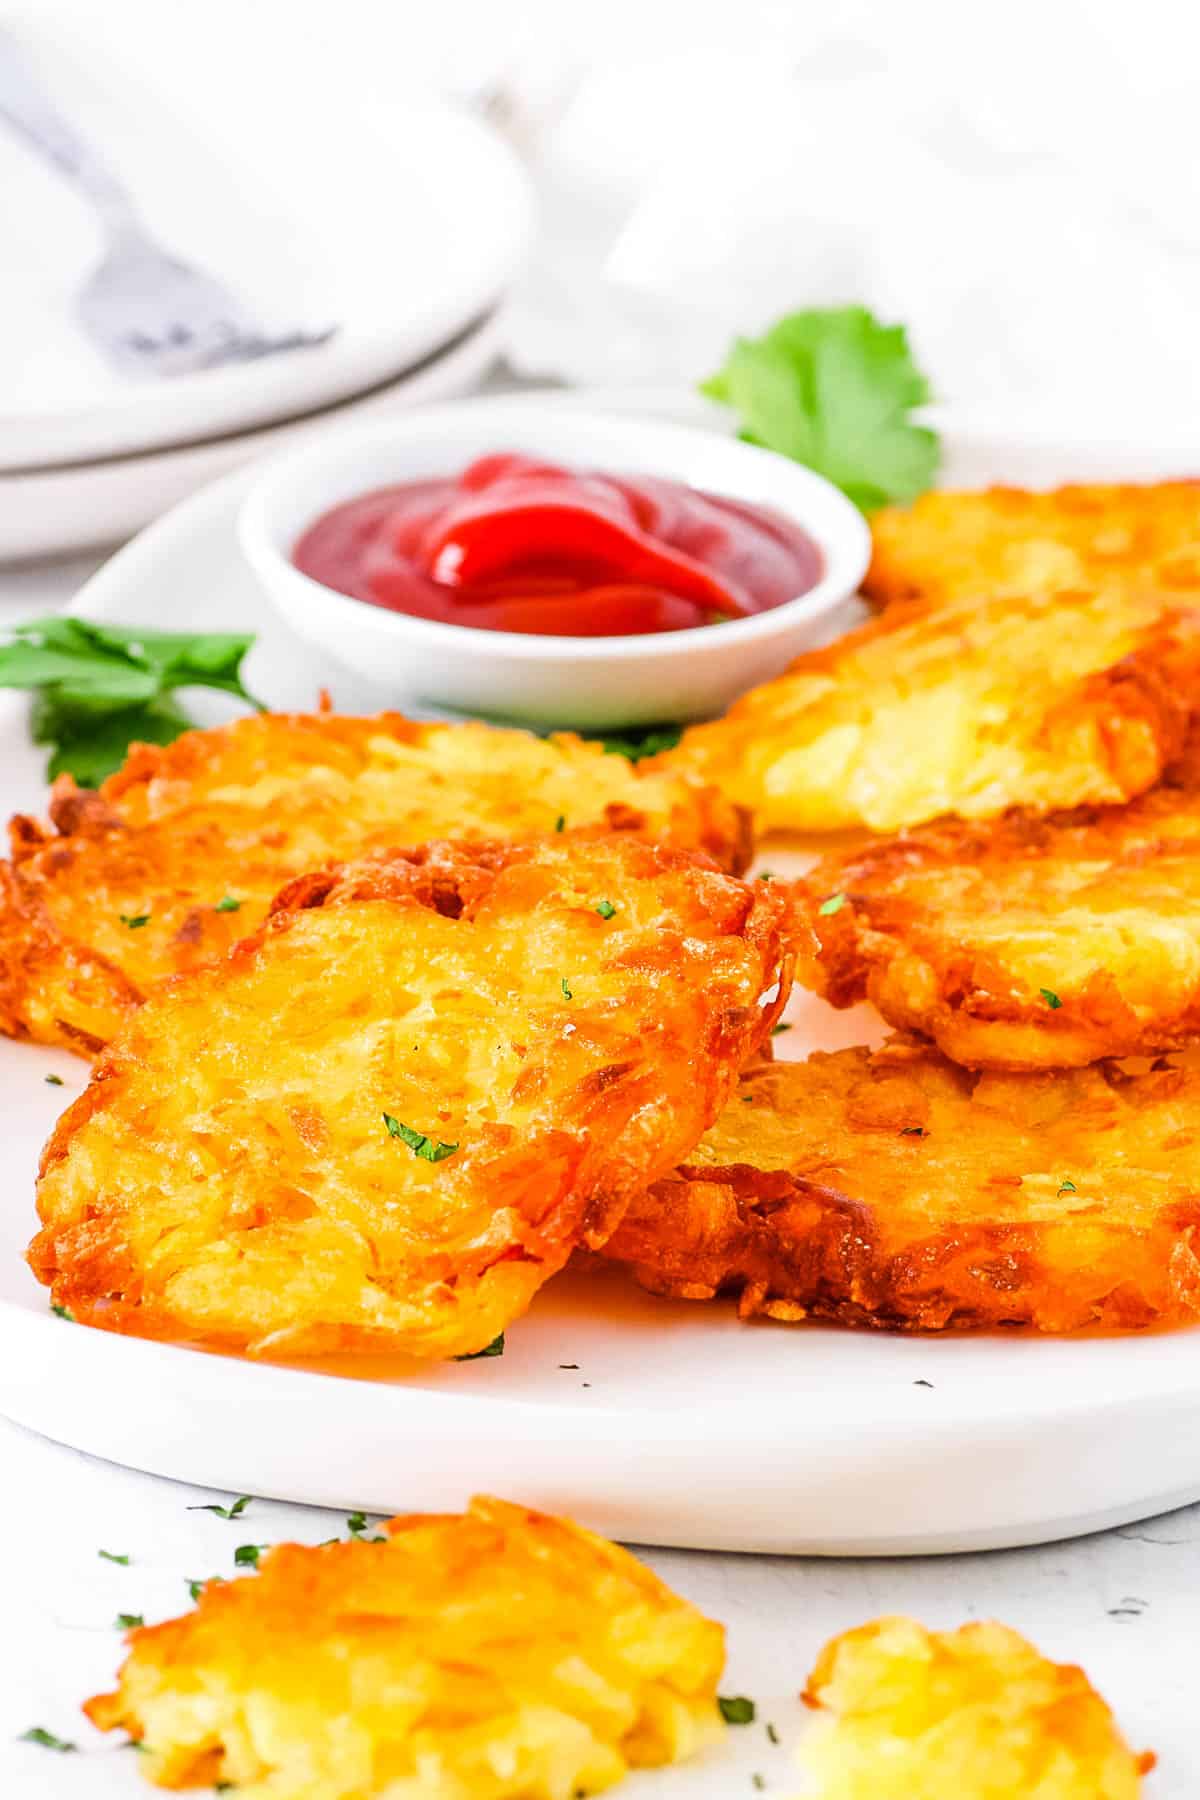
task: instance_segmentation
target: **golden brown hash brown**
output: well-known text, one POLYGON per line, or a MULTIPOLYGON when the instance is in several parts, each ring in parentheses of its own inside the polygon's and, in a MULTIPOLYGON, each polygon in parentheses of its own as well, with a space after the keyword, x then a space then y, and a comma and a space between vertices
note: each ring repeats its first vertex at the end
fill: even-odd
POLYGON ((1047 1332, 1185 1325, 1200 1320, 1200 1065, 1163 1062, 1135 1073, 1110 1063, 1051 1075, 971 1075, 926 1046, 895 1039, 881 1049, 815 1053, 806 1062, 759 1065, 743 1075, 738 1093, 681 1167, 633 1202, 602 1254, 626 1263, 652 1291, 694 1300, 737 1292, 742 1314, 918 1331, 1026 1326, 1047 1332))
POLYGON ((60 777, 52 792, 49 826, 21 816, 11 822, 11 863, 0 863, 0 1030, 94 1054, 158 981, 220 955, 261 923, 274 894, 288 878, 329 861, 439 838, 479 841, 585 827, 626 830, 708 852, 734 874, 744 870, 751 853, 746 820, 716 794, 670 776, 652 775, 571 735, 545 739, 477 724, 429 725, 386 713, 370 719, 324 715, 267 715, 185 735, 167 748, 135 745, 124 767, 93 794, 60 777))
POLYGON ((631 1768, 679 1761, 722 1735, 714 1691, 724 1662, 724 1633, 624 1550, 572 1524, 494 1499, 475 1499, 465 1515, 412 1515, 391 1520, 385 1541, 279 1546, 263 1557, 257 1575, 205 1586, 193 1613, 132 1633, 116 1692, 91 1699, 84 1710, 101 1730, 126 1729, 141 1746, 138 1769, 163 1788, 232 1785, 241 1800, 562 1800, 607 1789, 631 1768))
POLYGON ((1164 783, 1126 807, 1084 808, 1042 819, 1018 812, 988 824, 948 820, 819 865, 793 890, 820 946, 816 958, 801 957, 799 977, 840 1008, 868 997, 893 1025, 928 1034, 952 1059, 973 1067, 1032 1069, 1077 1066, 1102 1058, 1175 1049, 1200 1036, 1200 762, 1194 752, 1164 783))
POLYGON ((697 774, 752 811, 759 831, 895 830, 946 814, 989 818, 1018 803, 1040 812, 1071 805, 1123 801, 1150 787, 1179 750, 1200 663, 1200 609, 1161 593, 1098 590, 1064 593, 1049 590, 995 601, 972 594, 932 611, 919 601, 899 605, 829 646, 800 657, 783 675, 745 694, 723 719, 689 728, 678 747, 654 759, 653 767, 697 774))
POLYGON ((148 1000, 98 1062, 90 1085, 61 1119, 43 1155, 31 1266, 77 1320, 120 1331, 286 1355, 386 1347, 432 1357, 472 1352, 492 1341, 579 1243, 599 1244, 615 1226, 630 1196, 673 1165, 707 1128, 787 997, 786 900, 763 883, 749 887, 686 853, 615 834, 590 840, 556 836, 523 845, 435 845, 296 879, 265 927, 223 961, 177 979, 148 1000))
POLYGON ((955 1631, 933 1632, 908 1617, 885 1617, 834 1638, 822 1650, 803 1696, 808 1704, 830 1715, 814 1728, 802 1750, 803 1766, 817 1782, 821 1800, 1023 1800, 1138 1800, 1143 1775, 1155 1765, 1153 1753, 1132 1753, 1109 1709, 1079 1666, 1051 1662, 1014 1630, 993 1621, 969 1623, 955 1631))
POLYGON ((911 599, 934 605, 963 598, 993 597, 1112 584, 1200 591, 1200 481, 1178 480, 1147 484, 1071 485, 1040 493, 1011 487, 927 493, 910 506, 885 508, 871 517, 873 555, 862 592, 880 605, 911 599))

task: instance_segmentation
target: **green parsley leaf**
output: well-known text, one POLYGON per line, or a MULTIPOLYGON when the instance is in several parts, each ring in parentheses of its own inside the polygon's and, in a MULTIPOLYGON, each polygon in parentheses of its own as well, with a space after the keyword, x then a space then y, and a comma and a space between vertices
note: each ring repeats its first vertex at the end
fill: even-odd
POLYGON ((0 686, 33 692, 32 741, 51 747, 48 775, 70 772, 82 786, 95 786, 123 763, 131 741, 168 745, 193 723, 171 696, 176 688, 192 686, 212 687, 258 705, 242 684, 241 663, 254 638, 239 634, 165 632, 103 625, 69 615, 50 615, 7 628, 0 635, 0 686))
POLYGON ((240 909, 243 904, 242 900, 226 895, 214 906, 214 911, 218 913, 226 913, 235 912, 240 909))
POLYGON ((1039 989, 1040 995, 1049 1007, 1053 1010, 1059 1009, 1062 1005, 1062 1001, 1056 993, 1046 988, 1039 989))
POLYGON ((754 1700, 741 1696, 730 1697, 718 1696, 717 1704, 723 1719, 729 1724, 742 1725, 753 1722, 756 1711, 754 1700))
POLYGON ((604 753, 623 756, 632 763, 673 748, 678 744, 682 735, 682 727, 668 725, 648 728, 643 731, 602 737, 601 741, 604 753))
POLYGON ((71 1322, 75 1322, 75 1316, 69 1308, 52 1302, 50 1308, 51 1313, 56 1317, 71 1322))
POLYGON ((454 1360, 461 1361, 466 1361, 499 1356, 503 1355, 505 1348, 505 1335, 503 1330, 492 1342, 478 1351, 457 1356, 454 1360))
POLYGON ((132 930, 144 927, 152 917, 150 912, 135 915, 119 914, 120 921, 123 925, 132 930))
POLYGON ((261 1554, 271 1546, 265 1545, 246 1544, 240 1546, 235 1550, 234 1557, 235 1566, 257 1568, 261 1554))
POLYGON ((100 1558, 122 1566, 128 1566, 131 1560, 129 1554, 113 1553, 100 1548, 97 1553, 100 1558))
POLYGON ((185 1585, 193 1602, 197 1601, 206 1585, 223 1583, 224 1578, 216 1575, 205 1578, 194 1579, 192 1578, 186 1579, 185 1585))
POLYGON ((757 874, 756 879, 761 882, 770 882, 775 878, 774 873, 771 869, 766 869, 761 871, 757 874))
POLYGON ((823 474, 866 513, 892 502, 910 502, 931 486, 940 458, 939 440, 931 430, 911 423, 910 413, 931 399, 929 385, 913 359, 903 326, 885 326, 862 306, 802 310, 783 317, 758 339, 736 339, 722 368, 700 386, 703 392, 737 412, 743 439, 770 448, 823 474))
POLYGON ((607 920, 611 919, 615 914, 617 909, 609 900, 603 899, 595 906, 594 910, 602 919, 607 920))
POLYGON ((793 1026, 787 1022, 782 1022, 775 1025, 772 1030, 771 1036, 776 1037, 791 1030, 793 1026))
POLYGON ((434 1140, 403 1123, 385 1111, 382 1115, 389 1134, 405 1143, 416 1156, 432 1163, 437 1163, 453 1154, 460 1147, 458 1142, 448 1143, 434 1140))
POLYGON ((44 1078, 45 1083, 50 1085, 62 1087, 64 1084, 63 1078, 55 1073, 49 1073, 44 1078))
POLYGON ((125 1631, 144 1627, 144 1616, 140 1614, 124 1613, 118 1613, 115 1622, 115 1628, 125 1631))
POLYGON ((1075 1193, 1078 1191, 1075 1184, 1069 1178, 1065 1178, 1057 1191, 1059 1196, 1069 1193, 1075 1193))
POLYGON ((838 892, 824 900, 818 909, 819 916, 832 916, 839 912, 847 902, 847 895, 843 892, 838 892))
POLYGON ((754 1772, 751 1778, 753 1787, 758 1791, 763 1791, 766 1787, 766 1779, 760 1772, 754 1772))
POLYGON ((346 1520, 347 1530, 355 1537, 362 1536, 367 1530, 367 1515, 361 1511, 357 1511, 350 1514, 346 1520))
POLYGON ((29 1743, 64 1753, 77 1751, 77 1744, 59 1737, 42 1727, 38 1726, 25 1731, 17 1741, 29 1743))
POLYGON ((251 1496, 241 1495, 228 1507, 217 1503, 187 1506, 186 1510, 197 1510, 208 1511, 225 1520, 235 1520, 240 1517, 250 1503, 251 1496))
POLYGON ((769 1740, 773 1745, 778 1745, 780 1742, 779 1734, 773 1722, 767 1722, 766 1727, 766 1733, 769 1740))
POLYGON ((565 830, 566 824, 566 820, 565 815, 559 814, 555 822, 554 828, 555 834, 560 834, 565 830))
POLYGON ((569 1001, 573 999, 573 990, 569 987, 566 977, 560 978, 560 985, 562 993, 565 999, 569 1001))

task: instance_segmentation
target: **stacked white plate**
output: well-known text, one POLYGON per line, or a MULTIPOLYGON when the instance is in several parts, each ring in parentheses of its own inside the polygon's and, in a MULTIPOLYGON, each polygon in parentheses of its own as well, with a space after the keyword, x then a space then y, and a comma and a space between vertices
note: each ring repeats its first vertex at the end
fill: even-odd
POLYGON ((282 329, 336 327, 326 343, 240 365, 168 379, 130 379, 113 370, 79 332, 72 300, 103 250, 99 225, 87 205, 0 122, 0 561, 64 552, 125 537, 212 477, 316 428, 451 396, 477 383, 495 355, 498 311, 527 246, 532 216, 529 182, 511 150, 476 119, 425 97, 398 97, 394 106, 314 120, 310 103, 275 92, 262 112, 219 110, 219 131, 162 106, 142 88, 122 88, 118 70, 84 70, 58 47, 30 40, 30 57, 58 106, 96 145, 134 193, 149 225, 168 247, 233 287, 268 324, 282 329))

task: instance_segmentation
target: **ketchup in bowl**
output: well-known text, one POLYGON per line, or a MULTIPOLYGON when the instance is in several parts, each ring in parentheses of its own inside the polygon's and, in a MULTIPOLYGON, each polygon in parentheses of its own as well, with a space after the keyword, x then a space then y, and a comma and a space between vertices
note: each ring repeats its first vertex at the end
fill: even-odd
POLYGON ((655 477, 570 471, 519 453, 499 453, 480 458, 456 477, 425 479, 383 488, 340 503, 304 531, 292 557, 300 572, 345 595, 388 609, 437 621, 499 631, 579 637, 669 632, 744 618, 777 606, 814 588, 822 573, 822 556, 812 539, 782 514, 655 477))

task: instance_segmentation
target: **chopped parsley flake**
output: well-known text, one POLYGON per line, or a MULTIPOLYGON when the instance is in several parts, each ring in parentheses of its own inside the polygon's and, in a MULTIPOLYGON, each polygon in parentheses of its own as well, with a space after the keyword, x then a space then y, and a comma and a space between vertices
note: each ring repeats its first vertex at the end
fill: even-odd
POLYGON ((573 999, 573 990, 569 987, 566 977, 560 978, 560 985, 563 996, 569 1001, 573 999))
POLYGON ((214 910, 219 913, 235 912, 240 909, 243 903, 240 899, 227 895, 215 904, 214 910))
POLYGON ((128 1554, 110 1552, 104 1549, 99 1549, 97 1553, 100 1558, 122 1566, 129 1566, 131 1558, 128 1554))
POLYGON ((120 922, 130 930, 142 928, 150 921, 151 914, 147 912, 142 914, 128 915, 123 913, 119 914, 120 922))
POLYGON ((555 833, 561 833, 565 830, 566 822, 565 815, 559 814, 556 820, 554 828, 555 833))
POLYGON ((197 1601, 206 1585, 211 1584, 220 1584, 224 1578, 217 1576, 211 1576, 206 1578, 192 1579, 185 1580, 189 1595, 193 1602, 197 1601))
POLYGON ((64 1753, 77 1751, 76 1743, 58 1737, 44 1728, 37 1725, 20 1735, 19 1741, 37 1745, 49 1749, 64 1753))
POLYGON ((1058 1195, 1077 1192, 1076 1184, 1069 1179, 1064 1179, 1058 1190, 1058 1195))
POLYGON ((116 1628, 123 1631, 142 1628, 145 1622, 143 1614, 118 1613, 115 1622, 116 1628))
POLYGON ((610 900, 602 899, 594 908, 595 912, 603 919, 607 920, 612 918, 615 914, 617 909, 610 900))
POLYGON ((438 1163, 453 1154, 460 1147, 457 1141, 450 1143, 435 1140, 403 1123, 385 1111, 382 1115, 389 1135, 402 1141, 419 1157, 431 1163, 438 1163))
POLYGON ((722 1717, 726 1723, 734 1725, 744 1725, 754 1721, 756 1710, 754 1700, 743 1696, 732 1697, 718 1696, 717 1704, 722 1717))
POLYGON ((71 1322, 75 1322, 74 1315, 69 1308, 56 1303, 51 1303, 50 1310, 55 1317, 71 1322))
POLYGON ((60 1087, 64 1085, 63 1078, 55 1073, 49 1073, 43 1078, 47 1084, 60 1087))
POLYGON ((225 1520, 235 1520, 244 1512, 250 1502, 250 1496, 243 1495, 238 1498, 228 1507, 215 1503, 189 1506, 185 1510, 197 1510, 208 1511, 225 1520))
POLYGON ((768 882, 774 879, 774 871, 767 869, 759 872, 756 879, 761 882, 768 882))
MULTIPOLYGON (((365 1535, 367 1531, 367 1515, 359 1510, 347 1516, 346 1524, 351 1536, 364 1542, 379 1543, 388 1541, 385 1534, 376 1534, 369 1537, 365 1535)), ((328 1540, 333 1543, 339 1540, 328 1540)))
POLYGON ((1039 991, 1042 998, 1051 1009, 1055 1010, 1061 1007, 1062 1003, 1058 995, 1054 991, 1042 987, 1039 991))
POLYGON ((458 1356, 454 1360, 463 1361, 500 1356, 504 1354, 505 1346, 505 1335, 502 1331, 492 1342, 478 1351, 458 1356))
POLYGON ((843 892, 838 892, 825 899, 818 909, 819 916, 831 916, 839 912, 847 902, 847 895, 843 892))
POLYGON ((640 733, 635 732, 603 738, 602 746, 606 754, 619 755, 633 762, 673 748, 678 744, 682 735, 682 727, 666 726, 648 729, 640 733))
POLYGON ((766 1727, 766 1733, 769 1740, 772 1744, 777 1745, 781 1742, 778 1731, 773 1722, 767 1722, 766 1727))
POLYGON ((782 1022, 774 1026, 771 1034, 773 1038, 789 1031, 792 1029, 791 1023, 782 1022))
POLYGON ((760 1792, 766 1788, 766 1782, 765 1778, 761 1773, 755 1772, 751 1777, 753 1787, 760 1792))
POLYGON ((926 1134, 925 1128, 918 1126, 906 1127, 901 1129, 901 1135, 912 1135, 922 1137, 926 1134))
POLYGON ((234 1552, 234 1566, 258 1568, 260 1555, 270 1547, 266 1545, 247 1544, 238 1547, 234 1552))

